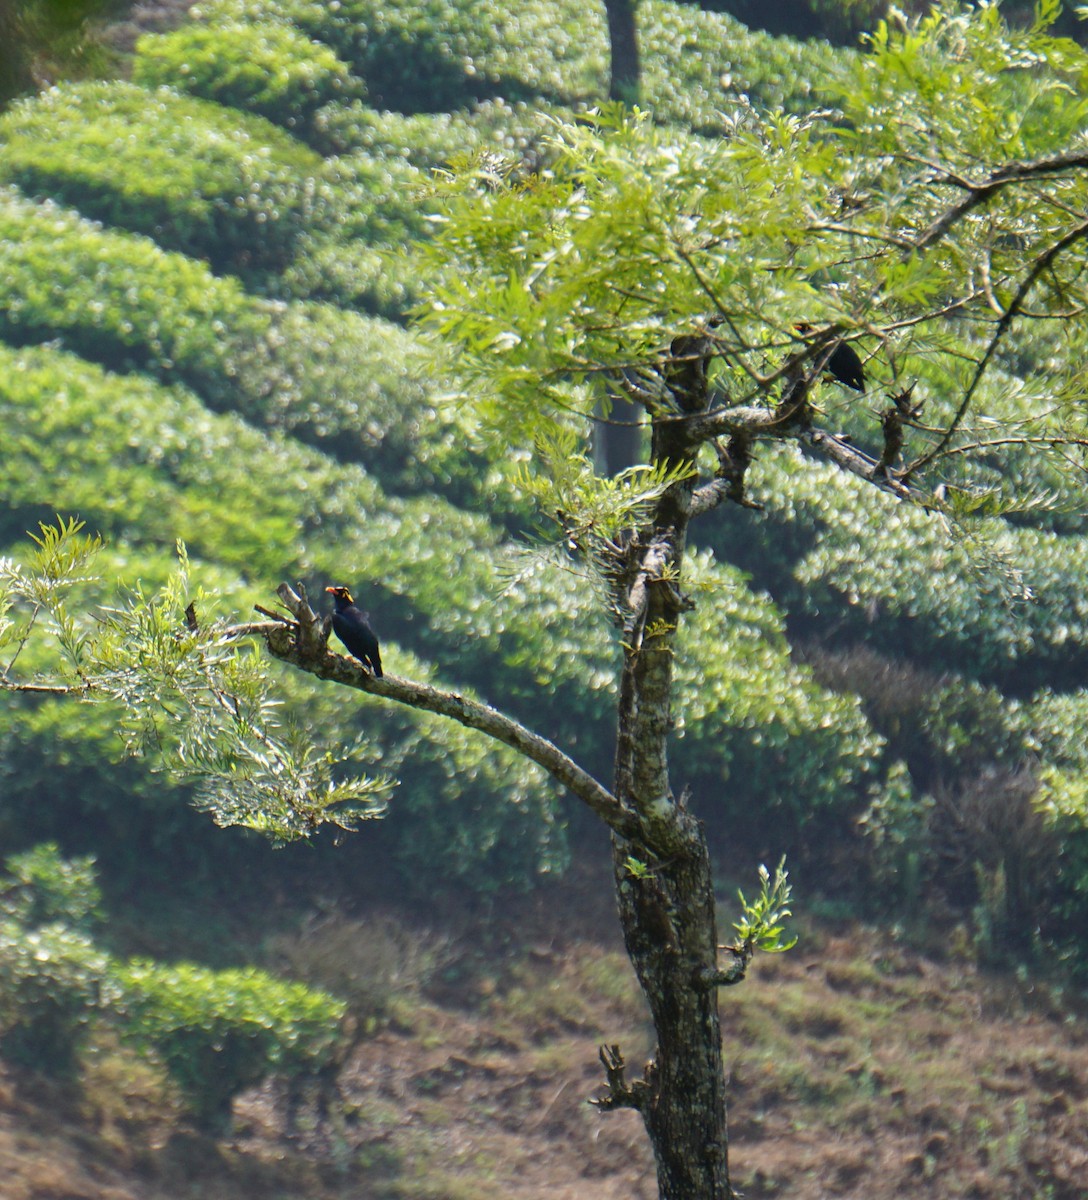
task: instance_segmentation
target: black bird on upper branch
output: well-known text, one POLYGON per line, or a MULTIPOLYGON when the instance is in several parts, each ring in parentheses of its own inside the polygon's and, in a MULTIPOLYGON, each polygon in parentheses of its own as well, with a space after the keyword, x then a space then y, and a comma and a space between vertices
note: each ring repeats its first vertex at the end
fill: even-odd
POLYGON ((859 356, 852 346, 844 342, 839 342, 825 364, 825 368, 839 383, 863 393, 866 389, 863 365, 859 356))
MULTIPOLYGON (((824 371, 842 384, 863 393, 866 389, 864 370, 860 357, 850 344, 840 340, 836 345, 823 367, 824 371)), ((802 321, 794 326, 797 331, 803 335, 811 331, 813 326, 802 321)))
POLYGON ((357 607, 348 588, 343 586, 330 586, 324 590, 333 596, 334 610, 332 618, 333 630, 351 654, 371 670, 375 677, 379 678, 383 676, 378 640, 369 623, 368 616, 357 607))

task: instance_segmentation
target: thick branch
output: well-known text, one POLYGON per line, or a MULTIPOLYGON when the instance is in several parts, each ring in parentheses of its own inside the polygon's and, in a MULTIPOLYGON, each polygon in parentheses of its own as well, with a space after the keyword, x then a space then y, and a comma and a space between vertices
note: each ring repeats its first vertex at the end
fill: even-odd
POLYGON ((791 412, 787 418, 778 410, 754 406, 743 405, 718 409, 686 418, 685 431, 694 444, 725 436, 745 434, 755 437, 783 436, 789 420, 795 415, 791 412))
MULTIPOLYGON (((773 410, 746 407, 720 410, 692 419, 686 431, 697 440, 709 440, 724 434, 738 434, 756 438, 796 439, 802 441, 843 469, 903 499, 914 498, 916 493, 908 486, 879 469, 879 462, 846 442, 826 432, 796 423, 796 413, 782 414, 773 410)), ((704 512, 728 496, 728 488, 715 481, 696 491, 693 501, 692 516, 704 512)))
POLYGON ((728 951, 733 957, 733 962, 727 967, 704 967, 697 972, 694 981, 695 986, 701 989, 708 990, 716 988, 734 986, 744 981, 749 966, 756 952, 756 944, 750 937, 738 944, 721 946, 717 949, 728 951))
POLYGON ((692 495, 689 515, 694 519, 728 500, 748 509, 762 510, 764 506, 747 498, 745 486, 746 473, 752 461, 751 436, 745 432, 734 435, 724 448, 719 442, 713 443, 720 463, 713 480, 696 487, 692 495))
POLYGON ((551 742, 489 706, 463 696, 390 675, 378 679, 354 659, 328 651, 326 623, 314 613, 305 600, 284 584, 277 592, 295 619, 295 623, 264 622, 234 627, 236 637, 251 632, 264 636, 271 655, 312 675, 419 709, 434 712, 481 732, 514 749, 540 766, 582 801, 615 832, 630 839, 639 836, 639 821, 608 790, 551 742))
MULTIPOLYGON (((694 518, 702 515, 732 498, 733 483, 723 477, 716 477, 695 489, 692 498, 690 516, 694 518)), ((744 507, 762 507, 748 502, 744 507)))
POLYGON ((807 430, 800 434, 801 440, 845 470, 902 499, 919 499, 918 494, 911 488, 882 469, 879 462, 850 444, 821 430, 807 430))

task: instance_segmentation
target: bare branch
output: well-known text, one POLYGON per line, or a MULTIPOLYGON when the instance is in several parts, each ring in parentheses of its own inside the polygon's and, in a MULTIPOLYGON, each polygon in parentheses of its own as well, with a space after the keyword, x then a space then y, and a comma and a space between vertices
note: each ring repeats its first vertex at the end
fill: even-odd
POLYGON ((834 222, 813 223, 808 227, 811 232, 824 232, 839 233, 853 237, 877 241, 883 244, 906 250, 914 249, 914 242, 906 238, 898 237, 893 234, 877 230, 867 230, 862 228, 834 222))
POLYGON ((93 689, 90 683, 83 683, 71 685, 55 685, 24 683, 18 683, 5 679, 0 679, 0 691, 28 694, 55 695, 88 695, 93 689))
POLYGON ((17 660, 28 642, 42 608, 42 601, 37 601, 34 606, 25 628, 12 657, 6 667, 0 668, 0 680, 6 685, 9 679, 9 674, 14 667, 17 660))
POLYGON ((937 459, 945 459, 966 454, 983 452, 994 449, 1008 447, 1040 446, 1055 450, 1070 446, 1084 448, 1088 448, 1088 438, 1083 438, 1059 434, 1033 436, 1021 435, 975 441, 948 448, 941 452, 937 459))
POLYGON ((494 708, 461 695, 387 674, 378 679, 353 659, 328 651, 328 624, 312 610, 305 599, 284 583, 276 590, 295 619, 295 623, 263 622, 231 628, 235 636, 253 633, 264 637, 271 655, 314 676, 412 707, 442 715, 483 733, 525 755, 573 793, 616 833, 630 839, 640 838, 641 828, 637 816, 622 806, 615 796, 555 745, 494 708))
POLYGON ((612 1111, 622 1108, 630 1108, 642 1111, 650 1096, 650 1085, 646 1079, 638 1080, 629 1086, 625 1080, 626 1063, 618 1045, 599 1047, 599 1057, 606 1074, 608 1093, 605 1097, 590 1100, 591 1104, 603 1111, 612 1111))
POLYGON ((1002 315, 982 357, 955 415, 942 436, 934 447, 908 467, 902 478, 907 479, 934 459, 947 447, 966 414, 975 393, 1000 342, 1020 310, 1021 306, 1038 278, 1063 251, 1088 234, 1088 221, 1084 221, 1054 243, 1036 259, 1027 275, 1022 281, 1015 295, 1002 315))
POLYGON ((1088 155, 1080 152, 1027 163, 1012 163, 993 172, 984 180, 973 182, 951 172, 943 172, 934 182, 947 184, 967 191, 967 197, 949 209, 933 222, 915 243, 915 248, 924 249, 936 242, 961 219, 975 208, 987 202, 1002 189, 1010 185, 1030 180, 1058 175, 1070 170, 1088 168, 1088 155))

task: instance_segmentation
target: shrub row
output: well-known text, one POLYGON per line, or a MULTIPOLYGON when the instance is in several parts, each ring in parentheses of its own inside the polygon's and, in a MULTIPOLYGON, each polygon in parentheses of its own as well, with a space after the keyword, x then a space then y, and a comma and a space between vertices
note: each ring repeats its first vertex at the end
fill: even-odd
POLYGON ((299 983, 281 981, 256 968, 213 970, 190 963, 165 964, 139 959, 111 963, 108 976, 117 993, 110 1006, 122 1040, 161 1064, 182 1095, 197 1126, 214 1134, 229 1130, 233 1097, 272 1074, 284 1078, 315 1074, 332 1061, 345 1033, 340 1026, 346 1011, 345 1002, 299 983))
POLYGON ((461 156, 488 149, 519 157, 530 156, 549 131, 547 114, 558 115, 556 106, 524 102, 511 103, 498 98, 473 104, 471 108, 450 112, 404 114, 385 110, 380 111, 362 102, 331 103, 315 114, 314 125, 318 136, 336 153, 363 152, 378 160, 402 159, 421 169, 444 167, 461 156))
POLYGON ((236 409, 253 424, 292 433, 345 459, 365 462, 395 486, 410 489, 444 486, 456 491, 477 469, 474 457, 458 451, 452 420, 437 413, 431 394, 437 389, 414 337, 394 324, 314 303, 277 303, 251 299, 233 277, 215 277, 205 264, 160 249, 148 239, 105 229, 49 202, 39 205, 0 189, 0 238, 10 248, 0 272, 0 334, 12 342, 62 338, 66 346, 114 370, 148 369, 166 382, 184 381, 216 409, 236 409))
MULTIPOLYGON (((410 113, 439 113, 498 96, 513 101, 544 98, 554 103, 597 103, 608 95, 608 44, 605 14, 566 0, 535 0, 512 7, 490 0, 398 0, 390 5, 371 0, 347 0, 331 9, 307 0, 207 0, 192 11, 198 19, 229 28, 240 22, 264 23, 274 18, 291 22, 308 37, 327 43, 365 80, 374 106, 410 113)), ((743 94, 760 104, 807 112, 827 89, 830 74, 855 55, 839 50, 833 60, 823 48, 751 32, 733 18, 658 0, 639 6, 638 19, 644 69, 643 101, 660 119, 711 132, 721 130, 720 111, 729 98, 743 94)))
POLYGON ((640 42, 644 66, 643 101, 659 121, 686 126, 699 133, 721 135, 723 110, 743 96, 761 108, 782 108, 801 115, 827 102, 833 84, 857 54, 843 49, 830 56, 826 48, 750 31, 731 17, 679 5, 668 0, 648 0, 638 8, 640 42))
POLYGON ((269 1075, 315 1074, 331 1061, 343 1037, 344 1002, 298 983, 284 982, 256 969, 216 971, 190 964, 165 965, 145 960, 119 961, 106 954, 82 928, 90 909, 75 912, 72 926, 62 920, 39 924, 35 913, 73 907, 72 877, 94 876, 89 860, 66 863, 53 844, 7 860, 22 893, 31 892, 30 912, 8 902, 0 881, 0 1053, 13 1062, 58 1076, 72 1073, 83 1038, 94 1023, 105 1020, 115 1024, 122 1039, 159 1062, 182 1094, 197 1125, 213 1133, 229 1129, 232 1098, 269 1075))
POLYGON ((133 81, 145 87, 169 86, 209 101, 258 114, 304 138, 315 111, 332 100, 349 101, 359 94, 361 85, 327 45, 312 40, 287 23, 265 21, 208 26, 194 23, 165 34, 147 34, 138 39, 133 67, 133 81))
POLYGON ((305 0, 209 0, 190 11, 195 18, 216 24, 287 19, 309 37, 325 42, 365 81, 370 101, 377 107, 413 112, 439 112, 500 95, 512 100, 542 96, 562 102, 606 96, 607 51, 603 14, 545 0, 531 0, 513 7, 484 2, 458 3, 454 0, 406 0, 388 5, 369 0, 347 0, 334 7, 305 0))
POLYGON ((796 629, 833 629, 842 640, 862 641, 896 655, 909 645, 911 659, 940 673, 950 669, 970 678, 1022 691, 1048 684, 1058 688, 1074 686, 1088 664, 1088 609, 1080 583, 1088 562, 1088 542, 1083 536, 1013 525, 997 519, 978 519, 961 528, 921 509, 875 495, 871 487, 832 468, 806 462, 800 471, 789 451, 766 454, 750 472, 751 494, 767 506, 765 514, 729 514, 706 532, 720 554, 750 567, 783 605, 796 629))
POLYGON ((217 271, 280 267, 290 260, 299 231, 310 224, 319 156, 262 118, 161 88, 150 90, 127 82, 62 85, 14 106, 0 118, 0 182, 15 183, 26 193, 77 206, 86 216, 154 237, 161 245, 207 259, 217 271))

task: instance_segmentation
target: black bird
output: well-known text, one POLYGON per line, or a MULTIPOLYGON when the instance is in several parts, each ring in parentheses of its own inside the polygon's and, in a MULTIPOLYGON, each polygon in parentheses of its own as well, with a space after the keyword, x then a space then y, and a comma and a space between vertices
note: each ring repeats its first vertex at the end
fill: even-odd
POLYGON ((848 343, 839 342, 825 364, 825 370, 833 376, 839 383, 863 393, 866 389, 863 365, 858 354, 848 343))
POLYGON ((379 650, 379 642, 369 623, 368 616, 357 607, 348 588, 343 586, 331 586, 324 589, 333 596, 335 610, 332 616, 333 629, 350 653, 371 670, 375 677, 381 678, 383 674, 379 650))
MULTIPOLYGON (((840 341, 835 347, 823 367, 824 372, 840 383, 860 392, 865 392, 866 386, 863 365, 859 356, 850 344, 840 341)), ((802 335, 811 333, 813 326, 806 322, 797 322, 793 327, 802 335)))

